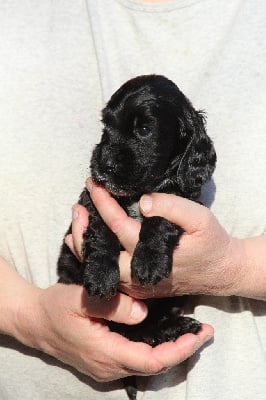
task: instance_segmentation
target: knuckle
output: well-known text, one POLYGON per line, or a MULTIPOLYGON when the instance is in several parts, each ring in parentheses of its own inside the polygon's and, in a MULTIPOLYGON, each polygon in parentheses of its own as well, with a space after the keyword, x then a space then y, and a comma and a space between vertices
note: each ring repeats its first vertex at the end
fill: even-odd
POLYGON ((207 230, 208 230, 212 223, 213 217, 212 219, 212 215, 210 211, 207 207, 200 205, 198 206, 201 207, 199 211, 199 217, 197 218, 197 222, 195 223, 194 230, 198 232, 203 232, 207 230))
POLYGON ((152 359, 148 360, 145 366, 145 372, 150 375, 156 375, 161 373, 164 372, 165 368, 165 367, 159 360, 155 359, 152 359))
POLYGON ((122 229, 124 223, 122 219, 120 218, 113 218, 111 221, 110 219, 109 226, 113 233, 114 233, 118 236, 120 233, 122 229))
POLYGON ((96 382, 103 383, 109 382, 115 379, 112 372, 107 370, 102 369, 98 371, 93 373, 94 374, 90 374, 91 376, 96 382))
POLYGON ((211 212, 205 207, 203 207, 202 214, 202 218, 201 223, 202 227, 206 229, 207 228, 212 224, 212 220, 213 220, 211 212))
POLYGON ((93 376, 93 378, 96 382, 101 383, 106 383, 112 380, 109 376, 93 376))

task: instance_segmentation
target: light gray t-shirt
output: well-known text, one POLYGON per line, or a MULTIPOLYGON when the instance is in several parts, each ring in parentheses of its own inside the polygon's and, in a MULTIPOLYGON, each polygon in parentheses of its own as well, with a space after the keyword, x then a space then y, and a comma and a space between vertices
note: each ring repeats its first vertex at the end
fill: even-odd
MULTIPOLYGON (((62 0, 54 1, 14 0, 1 2, 0 7, 0 119, 1 123, 0 168, 0 253, 26 278, 42 288, 56 282, 56 263, 62 238, 69 224, 71 204, 75 203, 89 173, 90 152, 101 136, 100 111, 111 94, 126 80, 140 74, 158 73, 165 75, 174 81, 198 109, 204 109, 208 114, 207 129, 215 144, 218 160, 214 178, 204 189, 203 196, 223 226, 234 236, 243 237, 265 234, 266 228, 266 135, 266 70, 266 2, 262 0, 175 0, 160 4, 146 4, 133 0, 62 0)), ((215 340, 185 362, 164 375, 139 379, 139 400, 225 400, 264 400, 266 396, 265 354, 266 332, 266 303, 242 298, 225 298, 198 296, 191 300, 196 318, 215 327, 215 340)), ((75 400, 122 400, 127 398, 121 383, 99 384, 48 356, 24 347, 8 337, 0 336, 0 400, 75 400)))

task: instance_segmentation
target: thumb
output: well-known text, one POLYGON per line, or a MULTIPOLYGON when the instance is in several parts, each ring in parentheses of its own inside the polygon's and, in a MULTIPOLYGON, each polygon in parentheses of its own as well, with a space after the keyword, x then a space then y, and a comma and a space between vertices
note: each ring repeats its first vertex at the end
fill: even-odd
POLYGON ((209 211, 207 208, 193 201, 172 194, 156 193, 151 194, 146 194, 141 197, 139 205, 142 214, 147 217, 158 216, 163 217, 181 227, 188 233, 192 233, 199 229, 206 216, 209 211))
POLYGON ((110 299, 102 299, 94 297, 90 297, 84 292, 83 304, 85 307, 85 313, 90 317, 103 318, 107 320, 126 324, 133 325, 139 323, 146 318, 148 311, 147 306, 143 302, 130 297, 122 293, 118 293, 110 299))

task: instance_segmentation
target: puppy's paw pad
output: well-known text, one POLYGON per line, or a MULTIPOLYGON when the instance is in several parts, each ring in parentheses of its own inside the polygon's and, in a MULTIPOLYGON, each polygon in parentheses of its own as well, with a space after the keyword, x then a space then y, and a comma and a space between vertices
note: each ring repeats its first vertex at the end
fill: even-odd
POLYGON ((83 284, 87 292, 90 296, 96 296, 108 298, 113 296, 116 294, 119 281, 120 277, 119 272, 119 268, 116 260, 105 257, 96 258, 90 259, 85 262, 84 273, 84 280, 83 284))

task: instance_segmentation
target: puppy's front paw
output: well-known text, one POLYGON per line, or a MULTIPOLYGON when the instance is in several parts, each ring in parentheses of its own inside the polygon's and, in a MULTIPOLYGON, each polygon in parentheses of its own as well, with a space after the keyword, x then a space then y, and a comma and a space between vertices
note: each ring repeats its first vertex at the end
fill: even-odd
POLYGON ((84 280, 83 284, 87 292, 90 296, 96 296, 109 298, 116 294, 117 289, 120 277, 119 271, 119 267, 116 259, 103 255, 104 256, 91 257, 84 262, 84 280))
POLYGON ((143 285, 150 284, 154 285, 164 278, 168 277, 171 271, 172 263, 172 257, 162 253, 156 249, 151 248, 144 243, 139 242, 135 250, 132 260, 131 265, 131 269, 132 277, 136 279, 143 285))
POLYGON ((131 265, 132 277, 136 278, 142 285, 149 284, 155 284, 164 278, 168 277, 171 271, 172 265, 172 257, 174 248, 178 243, 179 236, 183 233, 181 228, 168 221, 161 217, 156 216, 144 219, 141 228, 139 241, 134 252, 131 265))

